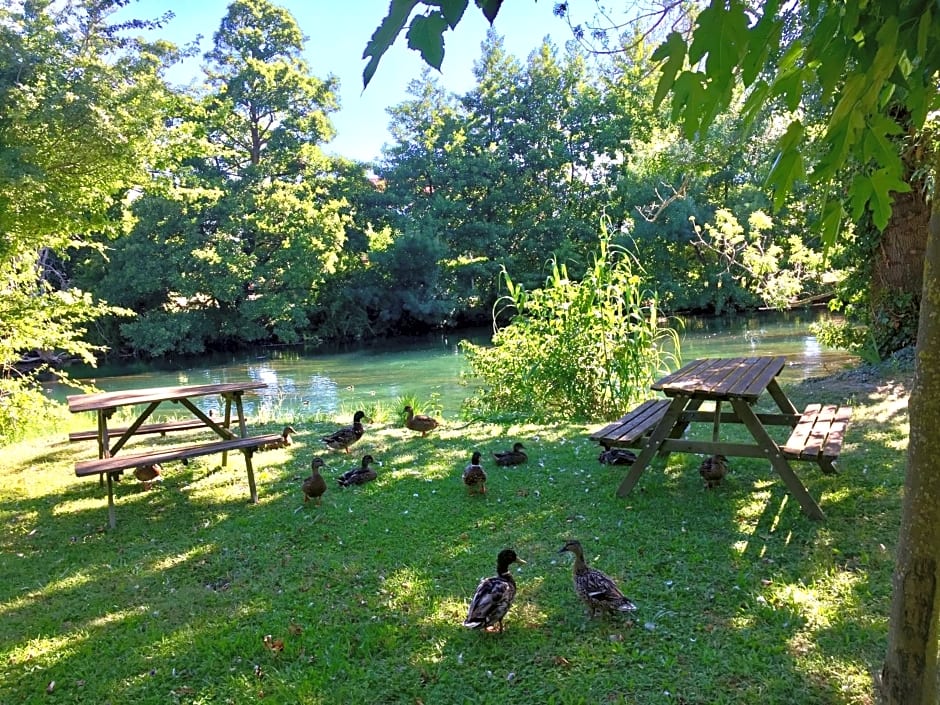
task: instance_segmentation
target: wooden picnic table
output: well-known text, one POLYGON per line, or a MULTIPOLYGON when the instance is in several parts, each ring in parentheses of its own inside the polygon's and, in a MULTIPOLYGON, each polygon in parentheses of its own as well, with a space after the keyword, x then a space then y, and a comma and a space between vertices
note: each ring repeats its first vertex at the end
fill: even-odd
POLYGON ((222 453, 222 466, 226 465, 228 451, 241 450, 244 454, 252 503, 258 502, 251 457, 256 448, 279 442, 280 434, 248 436, 242 398, 245 393, 266 387, 262 382, 230 382, 212 384, 136 389, 121 391, 71 395, 67 398, 69 410, 74 413, 94 412, 97 420, 96 433, 80 432, 70 435, 70 440, 97 439, 98 459, 76 462, 75 471, 78 476, 98 475, 107 479, 109 515, 109 523, 112 528, 116 525, 112 483, 117 473, 130 468, 217 453, 222 453), (208 428, 222 439, 183 446, 171 447, 134 454, 120 453, 130 439, 143 434, 195 428, 208 428), (170 402, 188 411, 194 418, 175 422, 145 423, 163 402, 170 402), (109 428, 108 422, 119 407, 142 406, 135 420, 127 427, 109 428), (219 395, 225 403, 222 418, 214 418, 197 407, 193 399, 219 395), (231 429, 234 421, 238 433, 231 429))
POLYGON ((654 383, 651 388, 667 397, 645 402, 622 418, 592 434, 591 438, 610 446, 632 447, 642 449, 616 493, 622 497, 630 492, 654 456, 678 452, 730 456, 767 458, 806 514, 813 519, 824 519, 823 512, 793 470, 789 460, 813 461, 827 474, 835 472, 834 462, 840 451, 852 409, 833 405, 811 404, 800 414, 779 386, 777 378, 787 362, 781 355, 743 358, 708 358, 695 360, 654 383), (722 428, 729 424, 745 426, 753 442, 731 442, 722 439, 722 428), (686 439, 684 435, 691 423, 711 423, 711 440, 686 439), (778 409, 772 413, 755 412, 755 404, 765 393, 769 394, 778 409), (778 443, 767 429, 773 426, 789 426, 790 436, 784 443, 778 443), (713 409, 701 409, 706 401, 713 403, 713 409), (722 410, 726 403, 731 411, 722 410))

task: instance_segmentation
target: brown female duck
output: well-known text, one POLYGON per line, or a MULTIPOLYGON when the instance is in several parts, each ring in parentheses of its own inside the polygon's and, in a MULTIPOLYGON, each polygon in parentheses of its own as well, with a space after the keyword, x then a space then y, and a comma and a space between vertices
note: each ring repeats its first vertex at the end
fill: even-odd
POLYGON ((422 433, 423 438, 428 432, 437 428, 441 423, 430 416, 422 414, 415 415, 412 406, 408 405, 403 409, 406 416, 405 424, 408 429, 422 433))
POLYGON ((709 489, 720 486, 722 480, 727 474, 729 466, 726 456, 720 454, 716 454, 704 459, 699 468, 699 472, 705 483, 705 488, 709 489))
POLYGON ((322 500, 322 496, 325 492, 327 488, 326 483, 321 474, 321 470, 325 465, 324 461, 319 457, 314 457, 311 462, 311 476, 303 480, 302 487, 305 503, 311 499, 315 499, 318 507, 322 500))
POLYGON ((558 552, 572 552, 575 557, 573 573, 574 586, 576 594, 591 610, 592 618, 598 609, 609 612, 627 612, 637 610, 636 606, 632 601, 625 597, 611 578, 599 570, 588 567, 583 558, 583 548, 578 540, 569 540, 558 552))

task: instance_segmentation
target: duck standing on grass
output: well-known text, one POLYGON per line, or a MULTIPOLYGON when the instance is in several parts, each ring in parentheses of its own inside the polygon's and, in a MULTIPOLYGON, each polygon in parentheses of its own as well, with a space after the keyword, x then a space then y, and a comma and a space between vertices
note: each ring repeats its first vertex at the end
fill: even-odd
POLYGON ((377 475, 376 471, 368 466, 374 462, 374 458, 367 454, 362 459, 360 466, 348 471, 338 478, 338 482, 341 487, 347 487, 353 485, 361 485, 376 479, 377 475))
POLYGON ((481 495, 486 493, 486 487, 487 475, 480 463, 481 459, 481 452, 475 451, 472 455, 471 461, 465 468, 462 475, 463 481, 467 487, 468 491, 472 491, 477 486, 481 495))
POLYGON ((493 452, 496 464, 500 466, 513 466, 526 463, 528 459, 527 455, 524 451, 525 446, 521 442, 517 442, 512 445, 512 450, 493 452))
POLYGON ((719 454, 715 454, 704 459, 700 465, 699 472, 705 483, 705 488, 709 489, 720 486, 722 480, 727 474, 729 468, 726 456, 719 454))
POLYGON ((608 612, 628 612, 638 609, 632 601, 625 597, 611 578, 599 570, 588 567, 583 558, 583 548, 578 540, 568 540, 559 552, 572 552, 575 557, 573 576, 575 592, 578 596, 591 610, 591 616, 594 617, 598 608, 608 612))
POLYGON ((406 416, 405 424, 407 428, 414 431, 421 432, 423 438, 428 432, 437 428, 441 423, 430 416, 422 414, 415 415, 412 406, 408 405, 403 409, 406 416))
POLYGON ((361 410, 355 412, 352 426, 343 427, 332 433, 320 439, 329 448, 335 450, 344 450, 349 454, 349 447, 360 439, 364 433, 364 428, 361 422, 365 416, 365 412, 361 410))
POLYGON ((163 478, 161 473, 162 469, 158 463, 137 466, 134 470, 134 474, 137 480, 141 482, 144 489, 148 490, 152 488, 154 482, 162 482, 163 478))
POLYGON ((324 461, 319 457, 313 457, 311 464, 312 474, 302 482, 302 488, 305 504, 312 498, 316 500, 317 506, 321 505, 322 496, 325 492, 327 488, 326 483, 320 472, 325 465, 324 461))
POLYGON ((504 549, 497 556, 497 575, 483 579, 479 584, 469 606, 467 617, 462 625, 472 629, 482 628, 486 631, 503 631, 503 620, 513 602, 516 592, 516 584, 508 567, 514 562, 526 564, 512 549, 504 549))

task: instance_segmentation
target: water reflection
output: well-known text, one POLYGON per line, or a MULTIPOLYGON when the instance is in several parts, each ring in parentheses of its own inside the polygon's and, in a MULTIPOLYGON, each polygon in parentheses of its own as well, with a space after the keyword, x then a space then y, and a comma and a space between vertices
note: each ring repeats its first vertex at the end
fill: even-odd
MULTIPOLYGON (((264 382, 268 387, 245 397, 245 412, 253 417, 286 418, 296 415, 351 413, 378 403, 393 410, 397 398, 410 393, 424 399, 438 393, 446 415, 456 415, 469 390, 459 380, 467 366, 457 344, 464 338, 483 345, 491 339, 490 327, 459 332, 313 351, 300 348, 274 347, 184 361, 163 361, 149 365, 138 362, 128 365, 69 370, 74 378, 91 379, 104 391, 248 380, 264 382)), ((713 318, 687 318, 680 334, 682 359, 763 355, 787 355, 788 364, 781 376, 784 382, 825 375, 856 363, 858 359, 846 353, 822 348, 808 328, 826 312, 804 311, 713 318)), ((75 390, 55 384, 47 390, 52 397, 62 400, 75 390)), ((217 401, 208 398, 199 401, 203 411, 222 412, 217 401)), ((174 414, 177 409, 170 404, 163 414, 174 414)))

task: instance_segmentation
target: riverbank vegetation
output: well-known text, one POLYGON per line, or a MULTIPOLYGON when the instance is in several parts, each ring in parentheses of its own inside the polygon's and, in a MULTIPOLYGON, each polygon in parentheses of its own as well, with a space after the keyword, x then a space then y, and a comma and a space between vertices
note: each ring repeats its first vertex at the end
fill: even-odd
POLYGON ((393 413, 386 424, 369 424, 353 455, 326 454, 328 487, 321 507, 303 503, 300 486, 320 448, 316 439, 349 416, 272 418, 263 430, 276 431, 288 421, 299 431, 292 446, 255 455, 260 502, 251 506, 240 456, 221 469, 214 457, 166 467, 161 486, 146 492, 129 476, 117 485, 117 529, 108 531, 105 488, 73 474, 73 461, 90 451, 59 436, 8 446, 0 460, 0 542, 0 701, 17 703, 68 702, 209 703, 262 701, 556 703, 873 703, 872 675, 883 657, 907 435, 908 362, 904 368, 869 368, 786 388, 794 402, 851 400, 855 410, 836 476, 824 476, 810 464, 799 464, 800 475, 828 516, 824 522, 808 521, 763 460, 733 459, 731 473, 719 489, 703 490, 695 458, 679 454, 653 464, 629 498, 614 497, 624 469, 600 465, 587 426, 476 423, 440 429, 426 439, 408 433, 393 413), (514 570, 519 592, 501 634, 482 634, 460 626, 479 578, 494 573, 497 552, 508 545, 528 562, 514 570), (569 537, 585 544, 587 562, 613 576, 639 609, 634 615, 590 619, 573 591, 570 560, 557 551, 569 537), (376 482, 341 491, 334 480, 366 452, 381 461, 376 482), (482 450, 489 477, 486 496, 469 496, 459 477, 473 449, 482 450), (528 464, 499 469, 485 459, 516 441, 525 442, 528 464))

